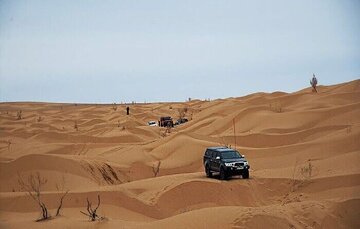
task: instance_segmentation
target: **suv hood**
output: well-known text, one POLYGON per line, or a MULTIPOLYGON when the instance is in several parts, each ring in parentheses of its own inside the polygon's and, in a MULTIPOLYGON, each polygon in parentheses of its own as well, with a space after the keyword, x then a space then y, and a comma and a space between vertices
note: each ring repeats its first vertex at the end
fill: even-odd
POLYGON ((234 159, 222 159, 222 161, 227 163, 236 162, 243 162, 248 161, 244 158, 238 158, 234 159))

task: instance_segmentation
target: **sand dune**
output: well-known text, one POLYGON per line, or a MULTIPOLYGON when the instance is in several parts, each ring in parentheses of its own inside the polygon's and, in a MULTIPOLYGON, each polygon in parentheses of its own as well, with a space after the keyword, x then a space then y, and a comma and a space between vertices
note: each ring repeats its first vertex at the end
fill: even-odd
POLYGON ((161 103, 120 105, 31 103, 0 103, 0 228, 9 228, 216 228, 360 228, 360 198, 360 80, 336 85, 319 87, 319 93, 312 93, 309 87, 294 93, 257 93, 242 97, 205 101, 196 100, 182 103, 161 103), (232 145, 246 155, 252 167, 249 180, 234 177, 228 181, 206 178, 203 171, 202 158, 206 146, 232 145), (18 179, 38 173, 48 180, 42 190, 42 198, 54 216, 60 196, 66 190, 70 191, 64 200, 62 216, 40 223, 34 221, 40 216, 38 206, 19 186, 18 179), (170 116, 177 118, 181 108, 187 108, 186 115, 190 121, 174 128, 167 134, 164 128, 146 126, 148 121, 157 120, 161 116, 170 116), (96 202, 97 194, 101 195, 100 215, 106 216, 107 220, 91 223, 79 210, 86 210, 86 197, 96 202), (160 170, 155 178, 153 170, 160 161, 160 170), (130 105, 130 116, 124 111, 130 105), (310 167, 311 173, 303 174, 310 167))

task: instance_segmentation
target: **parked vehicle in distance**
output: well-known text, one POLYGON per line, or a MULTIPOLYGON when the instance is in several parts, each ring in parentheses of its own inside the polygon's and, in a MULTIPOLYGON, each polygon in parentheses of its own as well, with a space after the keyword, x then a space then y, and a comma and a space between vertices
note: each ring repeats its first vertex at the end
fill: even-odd
POLYGON ((212 177, 213 172, 219 173, 221 180, 224 180, 232 176, 237 175, 241 175, 245 179, 249 179, 249 170, 250 166, 248 162, 243 155, 234 149, 229 148, 225 147, 210 147, 206 149, 204 154, 203 161, 204 166, 207 177, 212 177))
POLYGON ((149 121, 148 124, 150 126, 157 126, 158 125, 156 121, 149 121))
POLYGON ((188 122, 188 119, 184 118, 180 118, 182 119, 178 119, 175 123, 175 125, 178 125, 188 122))
POLYGON ((172 118, 169 116, 165 116, 167 117, 160 117, 159 125, 162 127, 173 127, 174 125, 172 118))

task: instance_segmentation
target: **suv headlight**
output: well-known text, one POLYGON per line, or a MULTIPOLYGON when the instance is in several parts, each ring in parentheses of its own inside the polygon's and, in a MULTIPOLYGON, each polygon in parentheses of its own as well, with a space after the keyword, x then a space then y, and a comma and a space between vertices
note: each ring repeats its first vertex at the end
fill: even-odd
POLYGON ((244 165, 248 165, 248 162, 246 161, 244 161, 244 165))
POLYGON ((230 166, 234 166, 236 164, 234 163, 225 163, 225 166, 230 167, 230 166))

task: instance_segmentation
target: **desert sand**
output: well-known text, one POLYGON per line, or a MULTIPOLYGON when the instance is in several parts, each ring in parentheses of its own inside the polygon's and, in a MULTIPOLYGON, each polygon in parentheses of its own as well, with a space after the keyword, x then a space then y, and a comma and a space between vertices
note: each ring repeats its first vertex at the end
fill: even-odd
POLYGON ((74 104, 40 103, 32 102, 0 103, 0 228, 360 228, 360 79, 342 84, 318 87, 318 93, 313 93, 309 87, 294 93, 275 92, 271 93, 257 93, 242 97, 204 101, 196 100, 180 103, 130 104, 130 116, 126 115, 126 105, 74 104), (227 181, 206 177, 202 163, 204 151, 208 146, 227 145, 237 149, 246 156, 251 166, 250 180, 234 177, 227 181), (35 222, 40 216, 40 208, 21 188, 18 182, 19 175, 24 178, 37 173, 48 180, 42 189, 41 197, 53 217, 61 194, 68 190, 60 216, 41 222, 35 222), (186 116, 190 121, 171 129, 171 133, 165 133, 165 128, 147 126, 147 122, 167 115, 177 118, 182 108, 187 108, 186 116), (107 218, 93 222, 79 211, 86 211, 86 197, 96 204, 98 194, 101 198, 98 214, 107 218), (153 170, 160 163, 159 172, 156 177, 153 170))

